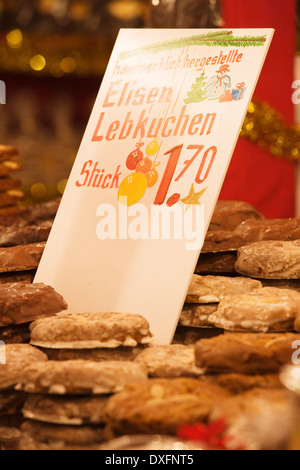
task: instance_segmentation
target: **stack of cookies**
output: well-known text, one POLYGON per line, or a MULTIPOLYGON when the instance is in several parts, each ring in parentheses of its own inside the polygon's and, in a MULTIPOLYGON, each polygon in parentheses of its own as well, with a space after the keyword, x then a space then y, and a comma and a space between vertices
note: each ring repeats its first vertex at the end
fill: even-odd
POLYGON ((241 201, 218 201, 216 205, 200 256, 195 272, 199 274, 232 275, 236 273, 234 266, 236 261, 237 249, 247 243, 238 231, 236 234, 235 230, 241 223, 247 220, 255 220, 260 221, 264 220, 264 216, 257 211, 252 205, 241 201))
POLYGON ((107 401, 110 396, 123 390, 126 385, 135 382, 146 381, 148 377, 147 369, 142 362, 138 363, 133 361, 149 343, 151 336, 148 322, 140 315, 120 314, 60 314, 53 317, 37 320, 31 324, 31 343, 46 352, 50 360, 46 364, 38 363, 25 368, 16 389, 30 394, 23 407, 23 414, 26 419, 22 426, 20 445, 21 450, 39 450, 96 449, 104 441, 113 436, 110 432, 104 410, 107 401))
POLYGON ((210 317, 217 309, 221 300, 229 295, 248 294, 262 287, 261 282, 247 277, 213 276, 211 275, 203 276, 194 274, 189 288, 185 305, 180 320, 180 324, 187 326, 201 327, 205 328, 213 326, 210 317))
POLYGON ((0 214, 0 283, 13 282, 18 282, 24 280, 31 281, 33 280, 47 241, 53 222, 56 213, 61 199, 30 206, 23 206, 18 208, 18 215, 6 214, 0 214))
POLYGON ((210 382, 224 387, 234 394, 234 398, 214 404, 208 419, 210 423, 220 418, 226 420, 229 434, 242 436, 249 446, 258 449, 285 449, 291 432, 290 405, 288 392, 283 388, 279 379, 279 372, 282 366, 292 362, 292 356, 295 344, 299 344, 300 335, 292 332, 285 333, 228 333, 211 338, 198 341, 195 346, 195 360, 198 367, 204 369, 205 376, 210 382))
POLYGON ((22 166, 19 160, 19 154, 16 148, 11 146, 0 145, 0 215, 15 214, 18 212, 18 206, 20 202, 24 200, 24 194, 22 190, 20 190, 21 185, 21 181, 12 177, 12 174, 21 170, 22 166))
POLYGON ((15 172, 22 170, 18 150, 12 146, 8 146, 0 145, 0 284, 4 282, 17 282, 24 280, 32 281, 43 252, 52 226, 53 221, 60 203, 60 199, 40 204, 28 206, 23 203, 24 199, 24 193, 20 188, 23 182, 10 176, 15 172))
POLYGON ((5 450, 17 449, 19 439, 21 435, 20 428, 23 421, 22 408, 26 398, 26 394, 22 392, 14 390, 15 385, 19 382, 21 373, 25 367, 31 365, 36 362, 41 363, 47 360, 47 356, 36 348, 26 344, 10 344, 5 346, 5 364, 1 363, 0 370, 0 449, 5 450))
POLYGON ((30 336, 29 326, 31 322, 39 318, 48 316, 52 316, 67 309, 67 305, 62 296, 56 292, 53 288, 42 283, 38 283, 32 284, 25 281, 9 283, 0 284, 0 340, 6 344, 21 343, 29 342, 30 336))

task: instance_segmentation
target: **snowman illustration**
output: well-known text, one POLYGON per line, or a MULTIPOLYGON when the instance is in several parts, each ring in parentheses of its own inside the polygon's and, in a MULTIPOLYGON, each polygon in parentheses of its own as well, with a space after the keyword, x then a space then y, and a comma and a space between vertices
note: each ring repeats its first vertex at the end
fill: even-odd
POLYGON ((216 100, 220 98, 226 91, 226 90, 231 88, 231 79, 227 72, 230 72, 228 63, 220 66, 216 73, 217 75, 213 76, 208 82, 206 86, 206 93, 207 99, 212 100, 216 100))

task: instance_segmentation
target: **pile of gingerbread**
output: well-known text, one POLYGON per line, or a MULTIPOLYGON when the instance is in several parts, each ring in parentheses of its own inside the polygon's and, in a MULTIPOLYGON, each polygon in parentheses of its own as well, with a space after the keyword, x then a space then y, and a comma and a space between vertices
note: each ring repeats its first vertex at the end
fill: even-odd
POLYGON ((161 448, 172 448, 172 442, 186 439, 182 449, 220 448, 221 443, 230 449, 286 449, 292 433, 293 420, 289 394, 280 381, 280 370, 298 358, 297 350, 300 346, 300 232, 300 219, 267 220, 250 205, 242 202, 219 202, 216 207, 200 258, 187 295, 172 346, 158 346, 153 344, 149 325, 142 315, 100 312, 82 314, 65 312, 67 305, 62 296, 51 287, 40 283, 32 283, 60 201, 24 207, 19 204, 0 213, 0 339, 6 347, 0 347, 0 446, 4 450, 86 450, 154 448, 159 435, 161 448), (222 439, 203 442, 192 437, 200 425, 204 436, 214 429, 222 430, 222 439))

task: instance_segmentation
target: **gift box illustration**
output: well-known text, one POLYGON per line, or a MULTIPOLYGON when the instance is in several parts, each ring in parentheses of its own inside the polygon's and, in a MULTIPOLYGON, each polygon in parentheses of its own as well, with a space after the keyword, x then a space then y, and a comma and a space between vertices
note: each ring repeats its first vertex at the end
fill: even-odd
POLYGON ((243 83, 239 83, 235 86, 237 87, 231 91, 233 99, 234 100, 239 100, 243 98, 246 90, 245 83, 246 82, 241 82, 243 83))

